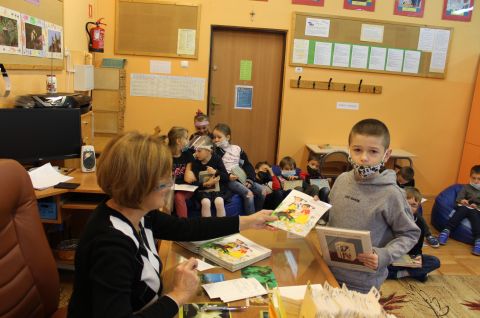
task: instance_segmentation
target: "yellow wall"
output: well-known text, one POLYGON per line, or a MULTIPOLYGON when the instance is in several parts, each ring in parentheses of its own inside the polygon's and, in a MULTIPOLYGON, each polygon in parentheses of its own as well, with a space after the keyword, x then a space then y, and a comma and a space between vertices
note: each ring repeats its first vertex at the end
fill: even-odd
MULTIPOLYGON (((220 25, 288 30, 287 53, 289 46, 292 11, 299 11, 441 26, 454 27, 446 80, 439 80, 381 74, 304 68, 302 78, 307 79, 325 80, 331 77, 336 81, 357 82, 362 78, 365 84, 372 83, 383 86, 383 93, 378 95, 301 90, 288 88, 289 79, 298 77, 293 68, 286 64, 278 156, 291 155, 303 166, 306 159, 305 143, 346 144, 348 131, 354 123, 363 118, 374 117, 385 121, 391 130, 393 147, 405 149, 417 155, 414 161, 417 184, 425 194, 435 194, 456 180, 465 134, 480 47, 480 12, 474 12, 471 23, 447 21, 441 19, 443 1, 428 1, 423 19, 393 16, 393 1, 377 1, 375 13, 342 10, 343 0, 325 1, 325 7, 291 5, 291 0, 248 1, 244 0, 176 0, 177 3, 201 3, 201 22, 198 60, 191 60, 189 69, 180 69, 180 59, 125 56, 128 60, 126 68, 129 80, 129 73, 148 73, 150 59, 172 60, 172 75, 204 77, 208 76, 211 25, 220 25), (359 102, 360 111, 336 110, 336 101, 359 102), (253 23, 249 14, 253 9, 256 13, 253 23)), ((127 94, 125 125, 127 130, 135 129, 150 133, 157 124, 166 131, 173 125, 180 125, 193 130, 192 118, 196 108, 206 110, 206 102, 142 97, 132 97, 127 94)), ((115 0, 91 0, 95 5, 96 17, 106 17, 107 28, 105 54, 95 54, 96 64, 104 57, 113 57, 115 6, 115 0)), ((18 82, 27 79, 33 79, 30 89, 43 90, 45 72, 39 81, 36 76, 16 73, 13 80, 27 91, 29 84, 18 82)), ((66 44, 82 51, 84 40, 83 21, 75 21, 75 27, 81 38, 66 36, 66 44)), ((76 16, 85 11, 87 0, 66 0, 66 15, 76 16)), ((72 22, 66 19, 66 30, 72 22)))

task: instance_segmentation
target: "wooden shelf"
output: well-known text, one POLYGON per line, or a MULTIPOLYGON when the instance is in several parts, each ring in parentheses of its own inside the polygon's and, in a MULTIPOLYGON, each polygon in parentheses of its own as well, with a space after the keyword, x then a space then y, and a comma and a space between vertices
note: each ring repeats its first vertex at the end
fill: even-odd
POLYGON ((94 210, 98 205, 98 203, 94 203, 76 202, 69 202, 61 205, 61 208, 64 209, 86 210, 94 210))

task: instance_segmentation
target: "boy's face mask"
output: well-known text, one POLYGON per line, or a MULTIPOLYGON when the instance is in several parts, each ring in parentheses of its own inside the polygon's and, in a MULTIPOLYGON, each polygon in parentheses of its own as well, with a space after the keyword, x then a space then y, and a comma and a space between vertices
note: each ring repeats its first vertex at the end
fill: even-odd
POLYGON ((386 154, 387 153, 385 153, 382 159, 378 164, 369 166, 367 165, 360 165, 354 162, 351 157, 350 154, 348 159, 353 168, 358 176, 359 176, 363 179, 365 179, 375 174, 381 170, 384 166, 385 162, 384 162, 386 154))
POLYGON ((312 178, 316 178, 320 176, 320 173, 318 169, 315 169, 309 166, 307 166, 307 171, 310 177, 312 178))
POLYGON ((282 170, 281 173, 284 177, 288 177, 297 175, 296 174, 296 171, 294 170, 282 170))
POLYGON ((470 183, 471 186, 475 188, 475 189, 480 191, 480 184, 470 183))
POLYGON ((272 179, 271 175, 267 172, 259 171, 258 174, 258 178, 262 184, 265 184, 271 181, 272 181, 272 179))

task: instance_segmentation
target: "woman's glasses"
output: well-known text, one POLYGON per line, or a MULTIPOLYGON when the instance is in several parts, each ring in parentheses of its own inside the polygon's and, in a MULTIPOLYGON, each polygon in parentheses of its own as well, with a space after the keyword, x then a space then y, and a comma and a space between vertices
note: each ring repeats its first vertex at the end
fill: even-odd
POLYGON ((173 191, 174 184, 175 184, 173 179, 168 182, 164 183, 160 183, 152 189, 154 190, 152 191, 161 191, 165 189, 172 189, 173 191))

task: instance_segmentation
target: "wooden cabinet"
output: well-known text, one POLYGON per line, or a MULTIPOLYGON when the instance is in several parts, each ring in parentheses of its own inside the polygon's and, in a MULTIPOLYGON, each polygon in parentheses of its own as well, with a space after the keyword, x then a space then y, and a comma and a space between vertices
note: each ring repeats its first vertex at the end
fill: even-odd
POLYGON ((480 58, 479 60, 475 89, 472 102, 465 142, 461 161, 457 181, 459 183, 469 183, 469 178, 470 170, 473 165, 480 165, 480 58))
POLYGON ((94 75, 94 89, 92 93, 92 106, 95 119, 94 124, 95 140, 94 144, 96 152, 101 152, 110 138, 124 131, 124 116, 126 100, 126 73, 124 69, 104 68, 95 68, 94 75))
POLYGON ((93 112, 91 111, 82 115, 81 116, 81 125, 82 141, 84 145, 92 145, 94 141, 93 117, 93 112))

